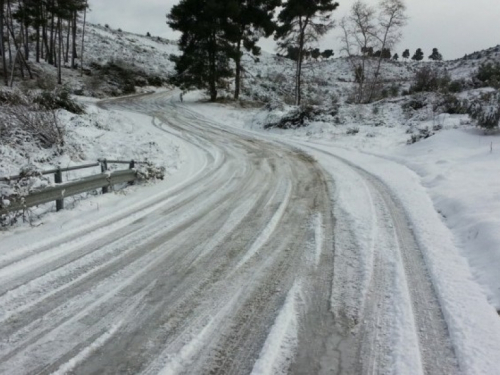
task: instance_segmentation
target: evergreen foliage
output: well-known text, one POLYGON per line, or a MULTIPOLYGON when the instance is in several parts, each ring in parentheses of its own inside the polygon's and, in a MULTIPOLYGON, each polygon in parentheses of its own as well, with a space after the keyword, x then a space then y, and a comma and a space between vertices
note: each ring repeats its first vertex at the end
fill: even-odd
POLYGON ((410 57, 410 53, 409 49, 405 49, 402 55, 402 56, 404 59, 408 59, 410 57))
POLYGON ((334 24, 331 18, 331 13, 340 5, 332 0, 287 0, 278 16, 279 26, 276 33, 275 38, 279 43, 280 48, 286 50, 291 46, 297 48, 298 52, 295 79, 295 105, 301 105, 301 90, 302 68, 306 50, 321 37, 333 28, 334 24))
POLYGON ((199 88, 208 90, 211 101, 216 101, 218 90, 226 86, 226 80, 234 74, 229 65, 229 60, 233 53, 233 44, 236 40, 237 30, 231 19, 237 16, 239 10, 237 2, 221 0, 181 0, 179 4, 175 5, 168 16, 168 25, 174 30, 180 31, 182 35, 177 43, 183 55, 170 57, 176 66, 176 74, 171 81, 184 89, 199 88))
POLYGON ((432 54, 429 57, 430 60, 439 61, 443 60, 442 54, 440 53, 439 52, 437 48, 433 48, 432 54))
POLYGON ((496 88, 500 88, 500 63, 494 63, 489 62, 487 63, 481 64, 475 77, 484 85, 496 88))
POLYGON ((424 54, 420 47, 418 48, 412 58, 412 60, 416 61, 420 61, 423 60, 424 56, 424 54))

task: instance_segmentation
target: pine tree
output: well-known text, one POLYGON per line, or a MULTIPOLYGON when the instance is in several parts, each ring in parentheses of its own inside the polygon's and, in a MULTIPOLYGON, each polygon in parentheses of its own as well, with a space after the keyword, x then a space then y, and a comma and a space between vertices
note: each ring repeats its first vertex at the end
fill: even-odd
POLYGON ((392 55, 391 52, 392 51, 388 48, 384 48, 381 53, 381 57, 386 59, 390 59, 392 55))
POLYGON ((329 49, 325 50, 321 53, 321 54, 324 59, 328 59, 334 55, 334 54, 333 50, 329 49))
POLYGON ((404 59, 408 59, 410 57, 410 53, 409 49, 405 49, 402 55, 402 56, 404 59))
POLYGON ((170 57, 176 66, 176 74, 171 81, 184 89, 199 88, 208 90, 212 102, 216 102, 218 90, 224 86, 226 79, 232 76, 232 71, 229 66, 229 59, 234 50, 233 44, 236 40, 236 33, 234 25, 230 20, 236 17, 239 9, 236 2, 232 0, 227 1, 221 0, 181 0, 179 4, 175 5, 168 16, 168 25, 174 30, 180 31, 182 35, 177 43, 183 55, 170 57))
POLYGON ((311 50, 311 58, 315 60, 318 60, 321 56, 321 52, 319 48, 316 48, 311 50))
POLYGON ((416 61, 420 61, 423 60, 424 56, 424 54, 420 47, 418 48, 412 58, 412 60, 416 61))
POLYGON ((435 61, 439 61, 443 60, 443 58, 441 54, 439 52, 437 48, 433 48, 432 53, 428 58, 435 61))
POLYGON ((241 86, 241 77, 242 69, 241 60, 243 55, 242 48, 250 52, 255 56, 260 55, 260 49, 257 45, 258 40, 262 37, 268 37, 276 30, 276 25, 273 20, 274 10, 281 4, 281 0, 237 0, 235 3, 238 9, 231 21, 234 23, 236 35, 234 35, 235 42, 233 58, 236 66, 235 77, 235 90, 234 97, 236 100, 239 98, 241 86))
POLYGON ((306 52, 312 43, 317 42, 319 38, 326 34, 334 25, 331 19, 331 13, 340 5, 332 0, 287 0, 278 16, 279 25, 275 38, 279 43, 281 49, 291 46, 298 48, 298 55, 296 63, 295 86, 295 104, 300 106, 301 100, 301 90, 302 66, 306 52))

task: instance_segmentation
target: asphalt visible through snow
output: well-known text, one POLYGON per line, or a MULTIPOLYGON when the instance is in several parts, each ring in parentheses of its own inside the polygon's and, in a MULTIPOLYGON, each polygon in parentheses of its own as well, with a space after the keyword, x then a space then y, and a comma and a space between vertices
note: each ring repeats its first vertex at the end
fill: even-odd
POLYGON ((335 274, 335 222, 331 196, 336 184, 315 159, 292 147, 229 130, 169 100, 166 94, 153 95, 110 101, 102 105, 148 114, 153 118, 152 125, 186 140, 196 152, 200 162, 196 177, 161 200, 139 208, 146 213, 135 221, 96 228, 37 246, 0 264, 0 373, 7 374, 311 374, 390 373, 390 340, 384 337, 385 328, 394 325, 384 315, 388 303, 385 298, 392 288, 389 262, 400 262, 405 270, 412 303, 421 365, 414 373, 454 374, 458 371, 442 314, 419 251, 401 209, 379 181, 360 171, 374 197, 372 209, 379 222, 379 239, 385 247, 376 258, 373 282, 359 322, 332 308, 333 288, 343 288, 335 274))

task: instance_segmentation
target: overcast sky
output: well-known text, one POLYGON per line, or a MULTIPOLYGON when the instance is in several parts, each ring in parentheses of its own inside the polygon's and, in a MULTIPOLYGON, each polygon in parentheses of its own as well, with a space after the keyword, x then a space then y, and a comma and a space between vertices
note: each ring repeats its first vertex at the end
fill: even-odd
MULTIPOLYGON (((461 57, 468 53, 495 46, 500 44, 500 0, 405 0, 408 7, 407 13, 410 19, 408 24, 403 31, 404 35, 403 39, 394 51, 400 54, 404 49, 409 48, 412 54, 416 48, 422 48, 427 57, 431 52, 432 48, 437 47, 446 60, 461 57)), ((89 0, 91 8, 88 18, 90 22, 110 25, 110 27, 141 34, 149 32, 153 35, 157 35, 173 39, 177 39, 177 34, 170 30, 166 24, 166 15, 179 0, 89 0)), ((340 48, 338 39, 339 31, 338 28, 328 35, 322 40, 321 47, 333 49, 337 56, 340 48)), ((339 0, 340 6, 334 13, 334 18, 338 20, 347 13, 355 0, 339 0)), ((269 52, 273 52, 274 45, 273 40, 261 42, 262 47, 269 52)), ((378 0, 365 0, 369 3, 376 4, 378 0)))

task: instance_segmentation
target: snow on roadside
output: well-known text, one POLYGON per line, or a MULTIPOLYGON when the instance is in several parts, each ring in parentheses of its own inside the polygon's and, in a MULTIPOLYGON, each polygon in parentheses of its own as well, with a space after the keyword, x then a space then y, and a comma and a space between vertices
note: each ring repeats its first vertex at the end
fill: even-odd
MULTIPOLYGON (((403 117, 386 106, 388 121, 382 126, 364 125, 366 118, 351 119, 349 124, 315 123, 308 127, 290 131, 276 130, 265 132, 265 137, 297 145, 302 142, 306 150, 312 145, 346 159, 380 178, 403 204, 412 225, 440 300, 460 365, 466 374, 498 373, 500 321, 493 306, 500 310, 500 233, 498 229, 500 222, 500 136, 486 136, 469 126, 463 126, 464 118, 445 115, 441 118, 431 118, 419 126, 430 126, 436 121, 446 129, 429 138, 408 147, 406 129, 412 125, 402 126, 403 117), (359 130, 358 135, 346 135, 348 126, 356 126, 359 130)), ((259 119, 258 110, 233 109, 228 105, 210 105, 199 103, 190 103, 189 108, 215 119, 221 124, 262 133, 262 123, 256 123, 259 119)))
MULTIPOLYGON (((147 161, 160 168, 165 168, 167 177, 177 172, 188 156, 184 153, 182 141, 177 139, 155 127, 152 123, 152 118, 144 115, 114 110, 104 110, 97 107, 92 100, 86 100, 86 115, 75 115, 64 110, 58 111, 58 121, 65 126, 65 145, 60 153, 54 149, 42 149, 31 143, 14 146, 6 144, 0 144, 0 176, 6 176, 17 175, 22 168, 28 165, 37 170, 46 170, 58 167, 69 167, 95 163, 98 159, 147 161)), ((100 167, 91 168, 63 173, 63 180, 68 181, 95 174, 100 173, 100 167)), ((33 219, 45 213, 54 209, 55 203, 51 203, 32 209, 33 219)), ((66 203, 66 209, 74 208, 74 203, 82 204, 78 198, 67 198, 66 203)), ((42 185, 41 179, 35 177, 28 183, 32 186, 42 185)), ((109 164, 110 170, 127 168, 129 166, 109 164)), ((0 190, 8 192, 10 188, 5 184, 0 183, 0 190)), ((45 184, 53 184, 53 176, 46 176, 45 184)), ((83 206, 92 209, 92 202, 86 202, 83 206)), ((130 191, 139 189, 137 187, 127 189, 130 191)), ((42 221, 46 222, 48 218, 44 217, 42 221)), ((40 224, 39 220, 35 220, 35 224, 40 224)), ((82 196, 87 196, 92 193, 86 193, 82 196)))

